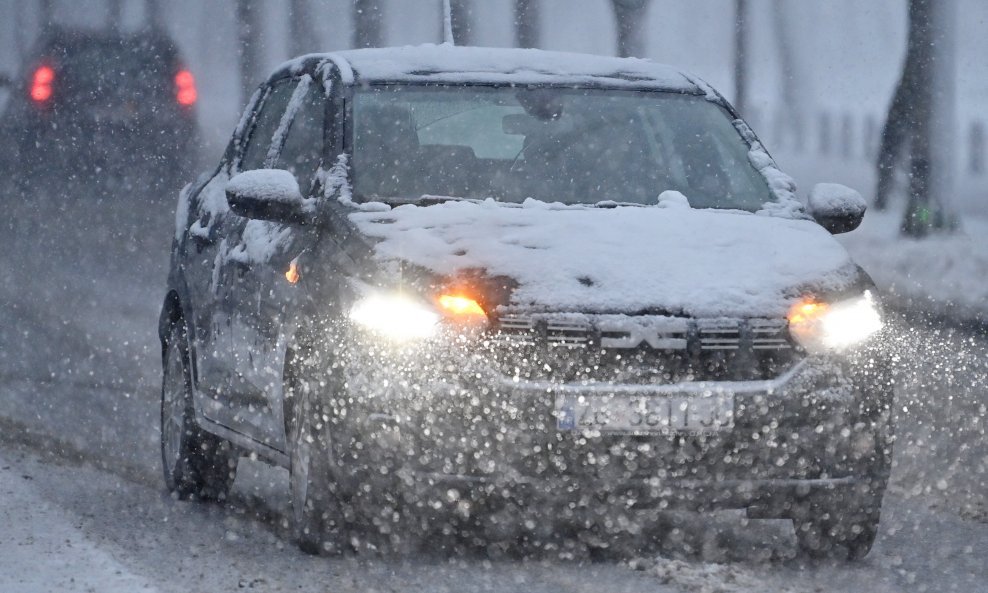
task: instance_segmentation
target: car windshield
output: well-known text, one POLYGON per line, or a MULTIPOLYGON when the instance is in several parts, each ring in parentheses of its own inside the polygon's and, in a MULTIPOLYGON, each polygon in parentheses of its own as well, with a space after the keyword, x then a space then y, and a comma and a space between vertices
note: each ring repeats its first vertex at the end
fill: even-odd
POLYGON ((445 196, 521 202, 528 198, 554 202, 592 204, 609 201, 647 205, 657 203, 659 194, 670 189, 683 193, 693 207, 757 210, 773 198, 764 179, 748 161, 748 147, 723 108, 700 97, 675 93, 579 89, 388 85, 368 87, 355 93, 352 158, 355 193, 359 200, 413 199, 425 196, 445 196))

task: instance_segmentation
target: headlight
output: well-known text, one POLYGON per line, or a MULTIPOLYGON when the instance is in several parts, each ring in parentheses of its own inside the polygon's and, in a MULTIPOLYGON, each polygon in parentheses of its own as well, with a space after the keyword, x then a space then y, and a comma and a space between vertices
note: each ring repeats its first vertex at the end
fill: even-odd
POLYGON ((871 292, 865 291, 864 296, 832 304, 809 300, 798 303, 791 308, 789 315, 789 324, 792 335, 807 351, 814 353, 840 351, 861 343, 881 329, 883 325, 871 292))
POLYGON ((432 337, 437 332, 440 315, 428 305, 408 296, 399 294, 389 294, 387 295, 372 295, 359 300, 352 308, 349 315, 351 320, 364 327, 396 341, 407 341, 432 337))
POLYGON ((440 322, 445 319, 448 325, 457 328, 461 333, 483 329, 487 323, 487 316, 480 304, 472 298, 458 294, 442 294, 436 298, 434 306, 414 297, 399 293, 387 293, 370 295, 358 301, 351 309, 349 316, 351 320, 364 327, 394 341, 403 342, 431 338, 437 334, 441 326, 440 322))

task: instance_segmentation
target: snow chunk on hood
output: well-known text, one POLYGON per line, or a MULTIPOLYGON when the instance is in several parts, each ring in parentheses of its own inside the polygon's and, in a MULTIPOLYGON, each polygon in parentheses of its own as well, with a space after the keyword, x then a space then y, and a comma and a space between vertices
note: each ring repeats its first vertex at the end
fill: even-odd
POLYGON ((664 208, 689 208, 690 206, 688 199, 685 195, 678 191, 672 190, 665 190, 658 196, 658 206, 664 208))
POLYGON ((605 209, 527 202, 520 207, 488 200, 483 202, 450 202, 424 207, 405 205, 386 212, 353 212, 350 217, 363 233, 379 240, 374 247, 376 259, 388 262, 405 261, 446 276, 465 270, 483 270, 490 276, 509 276, 519 284, 507 306, 550 311, 633 313, 658 310, 701 317, 734 316, 783 316, 802 290, 837 291, 850 287, 858 278, 858 269, 846 252, 825 230, 811 221, 759 216, 737 211, 697 210, 686 208, 625 207, 605 209))

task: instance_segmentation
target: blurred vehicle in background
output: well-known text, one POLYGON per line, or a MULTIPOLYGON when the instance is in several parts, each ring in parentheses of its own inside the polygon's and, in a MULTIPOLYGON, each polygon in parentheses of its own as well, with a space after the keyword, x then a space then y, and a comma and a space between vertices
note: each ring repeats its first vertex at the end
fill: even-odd
POLYGON ((197 94, 194 76, 184 65, 174 42, 160 29, 128 34, 106 31, 83 31, 55 28, 43 34, 23 66, 19 79, 7 80, 11 93, 0 119, 0 135, 6 148, 0 158, 0 171, 17 178, 22 188, 47 185, 51 182, 91 183, 172 189, 185 178, 196 161, 198 134, 195 113, 197 94))

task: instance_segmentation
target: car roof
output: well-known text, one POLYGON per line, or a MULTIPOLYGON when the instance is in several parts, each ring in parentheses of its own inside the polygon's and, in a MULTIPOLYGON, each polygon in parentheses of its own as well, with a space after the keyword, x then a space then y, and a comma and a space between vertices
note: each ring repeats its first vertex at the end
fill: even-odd
POLYGON ((383 48, 370 48, 301 56, 279 66, 272 75, 271 80, 332 64, 338 68, 345 84, 369 84, 391 82, 580 86, 663 90, 712 96, 716 94, 704 82, 673 67, 638 58, 621 58, 540 50, 453 46, 444 44, 383 48))
POLYGON ((164 31, 155 28, 132 33, 120 33, 105 29, 92 30, 54 27, 43 34, 37 45, 38 50, 43 54, 76 51, 83 47, 100 47, 109 50, 130 52, 135 51, 162 53, 162 59, 171 59, 177 52, 175 44, 164 31))

